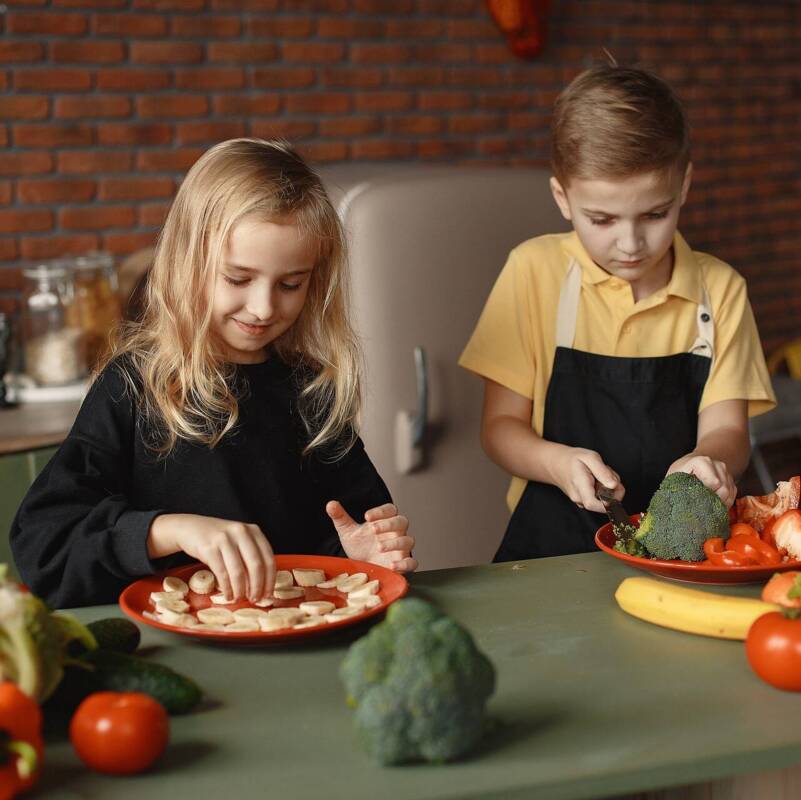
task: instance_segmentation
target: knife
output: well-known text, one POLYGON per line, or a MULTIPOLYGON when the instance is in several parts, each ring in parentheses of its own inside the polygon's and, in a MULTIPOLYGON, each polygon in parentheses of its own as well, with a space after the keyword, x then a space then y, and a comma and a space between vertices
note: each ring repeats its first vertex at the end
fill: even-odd
POLYGON ((625 542, 632 538, 636 532, 636 528, 632 524, 629 515, 619 500, 614 497, 613 491, 602 485, 598 484, 596 487, 596 497, 601 501, 612 524, 614 532, 618 540, 625 542))

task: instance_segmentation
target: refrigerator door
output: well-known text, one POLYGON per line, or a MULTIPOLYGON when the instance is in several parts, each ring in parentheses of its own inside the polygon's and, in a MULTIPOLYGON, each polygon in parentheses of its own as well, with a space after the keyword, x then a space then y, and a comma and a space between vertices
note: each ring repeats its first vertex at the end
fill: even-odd
POLYGON ((362 435, 368 452, 388 486, 400 510, 409 517, 421 570, 488 562, 492 558, 509 519, 505 498, 509 477, 485 455, 478 440, 484 381, 459 367, 457 361, 473 329, 488 294, 511 249, 527 238, 567 229, 550 194, 547 170, 525 168, 423 167, 361 164, 329 167, 320 171, 345 226, 350 248, 352 311, 365 352, 366 372, 362 435))

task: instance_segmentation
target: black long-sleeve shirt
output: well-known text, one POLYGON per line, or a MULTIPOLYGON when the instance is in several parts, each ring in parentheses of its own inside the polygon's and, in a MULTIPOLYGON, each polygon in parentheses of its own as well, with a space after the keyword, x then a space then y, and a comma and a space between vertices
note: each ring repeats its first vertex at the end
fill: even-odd
POLYGON ((322 455, 301 455, 306 436, 297 413, 298 387, 293 369, 275 357, 262 364, 237 366, 237 383, 249 387, 239 398, 239 423, 215 448, 180 440, 168 457, 159 459, 147 445, 150 437, 134 396, 114 362, 106 368, 89 390, 71 432, 30 488, 18 511, 11 530, 11 547, 19 573, 32 590, 54 607, 62 607, 115 602, 123 588, 134 579, 190 559, 184 554, 151 561, 145 545, 152 520, 160 513, 188 513, 258 524, 276 553, 343 554, 339 538, 325 511, 325 502, 337 498, 354 519, 361 521, 366 510, 392 500, 359 439, 346 455, 332 464, 322 455))

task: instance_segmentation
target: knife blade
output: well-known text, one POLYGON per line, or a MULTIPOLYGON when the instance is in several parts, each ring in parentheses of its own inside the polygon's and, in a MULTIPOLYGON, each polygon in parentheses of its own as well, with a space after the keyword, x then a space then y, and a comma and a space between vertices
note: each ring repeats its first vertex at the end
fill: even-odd
POLYGON ((612 524, 614 533, 619 540, 626 542, 634 536, 636 529, 631 523, 630 516, 626 511, 622 504, 614 495, 612 491, 606 487, 599 484, 596 488, 596 497, 601 501, 612 524))

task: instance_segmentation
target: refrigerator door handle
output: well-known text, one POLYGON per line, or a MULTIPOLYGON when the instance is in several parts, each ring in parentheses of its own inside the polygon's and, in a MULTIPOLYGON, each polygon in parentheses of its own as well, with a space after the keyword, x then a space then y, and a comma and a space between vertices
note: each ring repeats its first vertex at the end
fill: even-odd
POLYGON ((421 468, 424 462, 424 448, 425 436, 428 425, 428 406, 429 384, 427 360, 425 349, 416 345, 414 352, 416 375, 417 409, 413 412, 402 410, 397 412, 395 430, 395 462, 399 473, 408 474, 421 468))

